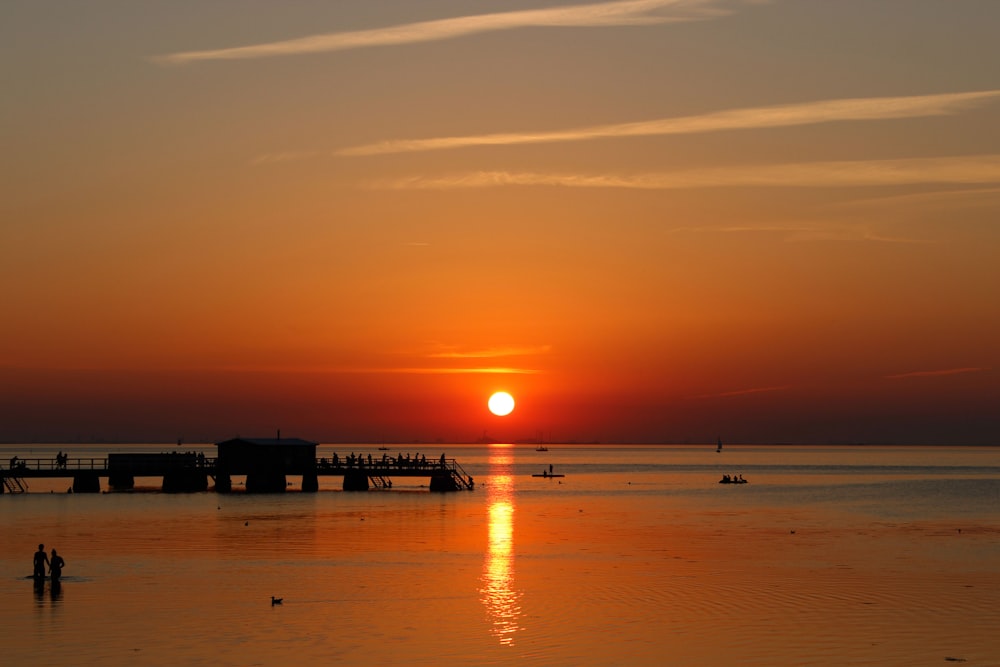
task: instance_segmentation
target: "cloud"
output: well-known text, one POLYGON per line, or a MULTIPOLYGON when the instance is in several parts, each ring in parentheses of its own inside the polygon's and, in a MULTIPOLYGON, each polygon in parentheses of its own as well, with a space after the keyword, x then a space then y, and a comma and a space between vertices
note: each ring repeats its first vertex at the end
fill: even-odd
POLYGON ((527 132, 386 141, 342 149, 335 153, 342 156, 359 156, 450 149, 475 146, 500 146, 592 140, 603 138, 676 135, 739 130, 787 127, 834 122, 896 119, 948 115, 986 103, 1000 96, 1000 89, 974 92, 911 96, 839 99, 784 105, 737 109, 690 116, 544 132, 527 132))
POLYGON ((933 377, 957 375, 961 374, 981 372, 989 369, 978 367, 963 367, 950 369, 925 371, 916 371, 885 376, 888 379, 898 379, 918 377, 933 377))
POLYGON ((430 189, 442 190, 510 186, 555 186, 579 188, 620 188, 657 190, 736 187, 856 187, 943 184, 1000 183, 1000 154, 975 156, 852 161, 840 161, 732 166, 629 175, 490 171, 471 172, 434 177, 415 176, 367 183, 368 188, 405 190, 430 189))
POLYGON ((467 16, 407 24, 384 28, 347 32, 330 33, 255 45, 209 50, 180 52, 152 57, 153 62, 163 65, 175 65, 200 61, 248 59, 316 53, 447 40, 480 33, 531 27, 597 27, 649 25, 711 19, 731 14, 733 10, 723 8, 728 0, 624 0, 611 2, 467 16))
POLYGON ((980 187, 978 188, 962 188, 953 190, 886 195, 877 197, 867 197, 841 201, 831 205, 836 208, 864 208, 879 207, 889 209, 897 209, 902 205, 910 206, 919 205, 926 208, 931 206, 946 207, 951 210, 960 205, 968 207, 979 206, 993 206, 997 197, 1000 193, 1000 187, 980 187))
POLYGON ((540 346, 520 347, 502 347, 468 351, 447 351, 431 353, 427 357, 436 358, 466 359, 485 358, 492 358, 522 356, 533 356, 547 354, 551 351, 551 346, 547 345, 538 345, 540 346))
POLYGON ((786 242, 827 242, 831 241, 918 244, 934 243, 933 241, 895 236, 887 236, 871 229, 865 225, 837 223, 825 223, 801 224, 774 224, 685 227, 677 227, 666 230, 670 234, 685 233, 767 233, 784 235, 786 242))
POLYGON ((393 368, 346 368, 330 370, 326 372, 346 374, 422 374, 435 375, 458 374, 520 374, 524 375, 541 374, 542 370, 525 368, 507 367, 455 368, 446 367, 397 367, 393 368))

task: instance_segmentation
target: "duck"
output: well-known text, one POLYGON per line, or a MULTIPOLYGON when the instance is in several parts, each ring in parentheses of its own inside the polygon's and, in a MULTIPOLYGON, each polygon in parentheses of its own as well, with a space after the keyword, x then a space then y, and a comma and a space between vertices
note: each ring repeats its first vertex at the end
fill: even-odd
POLYGON ((278 598, 272 595, 271 598, 271 606, 280 605, 283 603, 283 598, 278 598))

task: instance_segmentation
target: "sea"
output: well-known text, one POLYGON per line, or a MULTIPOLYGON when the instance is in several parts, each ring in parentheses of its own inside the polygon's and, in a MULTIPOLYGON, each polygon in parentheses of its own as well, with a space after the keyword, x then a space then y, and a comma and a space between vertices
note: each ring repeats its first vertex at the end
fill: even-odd
MULTIPOLYGON (((29 493, 0 495, 0 664, 21 666, 548 665, 596 666, 613 665, 1000 665, 1000 447, 727 445, 719 452, 711 445, 546 445, 392 445, 388 454, 453 458, 477 481, 475 490, 432 494, 423 479, 396 479, 392 488, 345 493, 338 478, 321 478, 319 492, 302 493, 294 476, 286 494, 243 494, 237 478, 232 493, 162 494, 158 479, 140 478, 133 492, 67 493, 68 480, 30 480, 29 493), (40 542, 66 559, 61 586, 31 581, 31 560, 40 542), (747 484, 719 484, 724 475, 743 477, 747 484), (550 469, 563 477, 534 477, 550 469)), ((172 445, 0 445, 0 460, 54 456, 61 449, 72 457, 175 450, 172 445)), ((376 445, 320 445, 318 456, 381 454, 376 445)), ((214 445, 183 447, 215 456, 214 445)))

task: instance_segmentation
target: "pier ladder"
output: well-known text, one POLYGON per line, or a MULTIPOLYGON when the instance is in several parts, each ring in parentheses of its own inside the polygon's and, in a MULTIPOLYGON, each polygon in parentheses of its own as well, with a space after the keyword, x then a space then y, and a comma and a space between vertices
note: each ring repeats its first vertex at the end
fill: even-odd
POLYGON ((28 489, 28 484, 24 479, 14 476, 2 475, 3 490, 4 492, 14 494, 26 493, 28 489))

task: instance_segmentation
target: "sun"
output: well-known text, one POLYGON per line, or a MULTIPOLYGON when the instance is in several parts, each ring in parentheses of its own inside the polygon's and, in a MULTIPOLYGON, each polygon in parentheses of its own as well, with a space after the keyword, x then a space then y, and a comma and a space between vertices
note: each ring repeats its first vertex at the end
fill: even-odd
POLYGON ((513 397, 508 392, 497 392, 491 395, 488 401, 489 410, 495 415, 500 416, 505 416, 509 414, 513 411, 515 404, 513 397))

